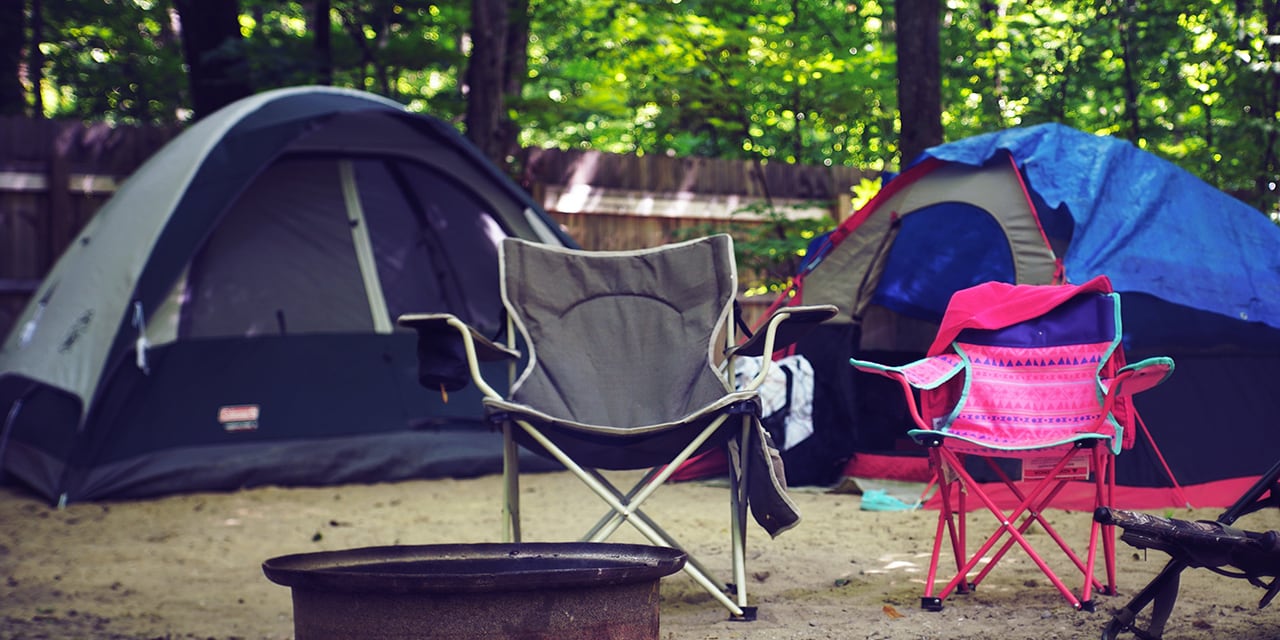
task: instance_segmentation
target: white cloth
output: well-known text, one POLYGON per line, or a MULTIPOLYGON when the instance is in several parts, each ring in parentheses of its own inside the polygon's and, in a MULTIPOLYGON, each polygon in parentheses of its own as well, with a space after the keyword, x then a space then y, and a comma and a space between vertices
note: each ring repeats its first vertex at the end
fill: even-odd
MULTIPOLYGON (((813 421, 814 372, 812 366, 805 357, 797 355, 783 358, 772 362, 768 373, 759 390, 762 406, 762 415, 767 417, 787 406, 787 376, 784 368, 791 372, 790 410, 785 419, 783 451, 789 449, 811 436, 814 430, 813 421)), ((735 385, 740 389, 754 378, 760 369, 761 359, 744 357, 734 362, 735 385)))

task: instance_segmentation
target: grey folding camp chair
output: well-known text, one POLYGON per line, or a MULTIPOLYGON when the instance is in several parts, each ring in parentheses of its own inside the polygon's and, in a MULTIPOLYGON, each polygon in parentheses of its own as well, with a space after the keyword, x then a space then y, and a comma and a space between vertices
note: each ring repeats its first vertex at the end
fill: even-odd
POLYGON ((463 356, 470 379, 482 390, 487 417, 501 426, 506 444, 504 517, 507 541, 520 541, 516 444, 555 459, 577 476, 612 509, 583 539, 601 542, 627 521, 655 545, 681 546, 641 509, 642 504, 689 457, 715 447, 730 447, 733 585, 717 582, 692 555, 684 570, 729 610, 731 619, 753 619, 756 609, 747 606, 744 543, 748 507, 758 523, 774 536, 794 525, 800 518, 786 492, 779 461, 760 424, 757 389, 769 366, 741 390, 731 385, 734 358, 773 353, 837 311, 832 307, 794 307, 779 312, 750 340, 738 345, 734 314, 737 279, 730 236, 717 235, 645 250, 609 252, 570 250, 513 239, 504 240, 500 252, 502 297, 508 316, 508 346, 497 346, 449 314, 402 315, 398 323, 418 331, 423 386, 457 386, 463 356), (505 397, 484 380, 478 361, 528 356, 505 397), (640 482, 626 493, 616 487, 597 470, 649 469, 640 482))

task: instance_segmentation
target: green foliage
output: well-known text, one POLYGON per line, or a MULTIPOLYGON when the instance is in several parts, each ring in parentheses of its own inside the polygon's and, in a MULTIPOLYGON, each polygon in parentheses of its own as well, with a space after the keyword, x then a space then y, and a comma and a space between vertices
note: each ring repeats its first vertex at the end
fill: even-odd
POLYGON ((48 116, 117 122, 171 122, 177 119, 185 101, 180 89, 185 83, 181 66, 181 51, 166 10, 158 4, 141 0, 99 0, 95 2, 68 2, 44 3, 44 37, 39 47, 45 59, 44 73, 47 82, 41 94, 48 116))
MULTIPOLYGON (((465 68, 466 57, 459 48, 460 35, 466 32, 469 16, 464 3, 429 3, 378 0, 362 2, 332 2, 330 37, 335 84, 370 91, 404 102, 414 109, 432 112, 448 119, 458 117, 466 108, 458 89, 458 80, 465 68)), ((247 14, 242 20, 255 86, 268 88, 314 83, 318 72, 310 3, 282 3, 269 0, 240 0, 247 14)))
POLYGON ((861 7, 817 1, 717 0, 607 4, 592 0, 570 0, 558 3, 538 3, 533 19, 538 39, 530 61, 540 69, 525 89, 531 108, 524 115, 526 144, 591 148, 605 151, 739 158, 763 158, 787 162, 882 167, 894 147, 893 59, 882 47, 880 9, 874 1, 861 7))
MULTIPOLYGON (((528 74, 521 93, 507 100, 525 146, 596 149, 604 152, 698 156, 894 169, 910 159, 897 159, 896 57, 892 3, 874 0, 853 3, 822 0, 529 0, 528 74)), ((1280 211, 1280 44, 1276 41, 1275 0, 1251 3, 1222 0, 1049 1, 947 0, 941 27, 943 122, 948 140, 1013 126, 1053 121, 1129 139, 1265 211, 1280 211)), ((67 0, 43 5, 44 100, 46 115, 125 122, 173 123, 189 116, 178 17, 170 3, 153 0, 67 0)), ((458 123, 465 111, 464 78, 468 57, 469 3, 426 0, 333 0, 330 13, 333 83, 379 93, 458 123)), ((257 89, 314 82, 318 70, 310 2, 240 0, 243 46, 257 89)))
POLYGON ((1267 45, 1265 7, 1215 0, 1172 3, 1161 0, 1130 0, 1120 3, 1032 1, 1004 7, 1004 16, 983 11, 1002 5, 990 3, 951 2, 953 26, 943 30, 945 126, 950 139, 1001 128, 1054 121, 1092 132, 1119 136, 1174 162, 1207 181, 1265 211, 1280 210, 1274 176, 1279 175, 1280 47, 1267 45))
POLYGON ((725 223, 695 225, 676 232, 678 238, 685 239, 717 233, 727 233, 734 238, 735 257, 739 268, 740 284, 748 295, 779 293, 788 287, 805 256, 809 243, 820 234, 831 228, 835 222, 828 216, 818 217, 795 215, 801 212, 825 207, 828 203, 803 203, 780 206, 761 201, 734 211, 734 216, 742 216, 725 223))

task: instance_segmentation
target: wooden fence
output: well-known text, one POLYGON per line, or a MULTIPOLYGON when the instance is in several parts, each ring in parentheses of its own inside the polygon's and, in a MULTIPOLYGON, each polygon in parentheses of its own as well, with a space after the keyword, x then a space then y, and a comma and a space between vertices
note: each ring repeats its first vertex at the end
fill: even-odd
MULTIPOLYGON (((863 178, 862 172, 845 167, 818 167, 698 158, 611 155, 595 152, 528 149, 523 159, 524 173, 518 180, 583 247, 594 249, 625 249, 652 246, 676 239, 682 229, 735 222, 750 224, 762 219, 747 210, 764 202, 780 207, 791 216, 829 215, 840 220, 848 213, 850 187, 863 178)), ((47 271, 96 210, 136 168, 179 131, 174 128, 133 127, 0 117, 0 339, 4 336, 47 271)))
POLYGON ((50 267, 99 206, 109 198, 118 184, 174 134, 174 129, 150 127, 115 127, 103 124, 41 120, 0 116, 0 337, 4 334, 50 267))
POLYGON ((681 230, 725 223, 756 224, 764 218, 752 208, 764 204, 771 205, 790 216, 828 216, 839 220, 849 214, 851 186, 863 179, 863 172, 849 167, 820 167, 701 158, 673 158, 662 156, 613 155, 593 152, 528 149, 523 182, 537 200, 582 246, 593 249, 625 249, 652 246, 677 239, 681 230))

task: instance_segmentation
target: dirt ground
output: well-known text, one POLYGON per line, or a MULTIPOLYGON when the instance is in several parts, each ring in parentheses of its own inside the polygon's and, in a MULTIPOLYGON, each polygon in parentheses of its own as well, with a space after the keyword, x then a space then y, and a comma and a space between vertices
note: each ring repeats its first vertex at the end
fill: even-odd
MULTIPOLYGON (((156 638, 244 639, 291 638, 293 630, 290 590, 265 579, 260 563, 278 555, 368 546, 500 541, 500 477, 315 488, 260 488, 229 493, 189 494, 139 501, 75 504, 59 511, 15 486, 0 487, 0 638, 49 638, 151 639, 156 638)), ((805 518, 798 527, 773 540, 753 523, 749 534, 749 592, 760 613, 756 622, 729 622, 724 610, 682 573, 661 580, 661 639, 674 640, 870 638, 883 639, 1097 639, 1112 613, 1164 566, 1166 555, 1119 545, 1120 597, 1099 596, 1096 613, 1074 611, 1022 553, 1006 558, 974 594, 949 598, 942 613, 918 608, 937 513, 926 511, 892 512, 862 510, 859 496, 806 490, 792 493, 805 518)), ((1280 606, 1257 609, 1264 590, 1196 568, 1184 573, 1182 591, 1165 636, 1167 640, 1280 639, 1280 606)), ((718 483, 686 483, 663 486, 647 509, 713 570, 728 573, 728 490, 718 483)), ((566 473, 525 475, 522 486, 525 538, 530 541, 574 540, 599 517, 598 501, 566 473)), ((1067 537, 1083 540, 1089 525, 1088 513, 1053 513, 1067 537)), ((1253 530, 1280 529, 1275 514, 1258 515, 1239 524, 1253 530)), ((1220 509, 1175 512, 1184 519, 1213 518, 1220 509)), ((619 532, 616 541, 641 542, 630 529, 619 532)), ((1042 549, 1048 536, 1032 533, 1042 549)))

